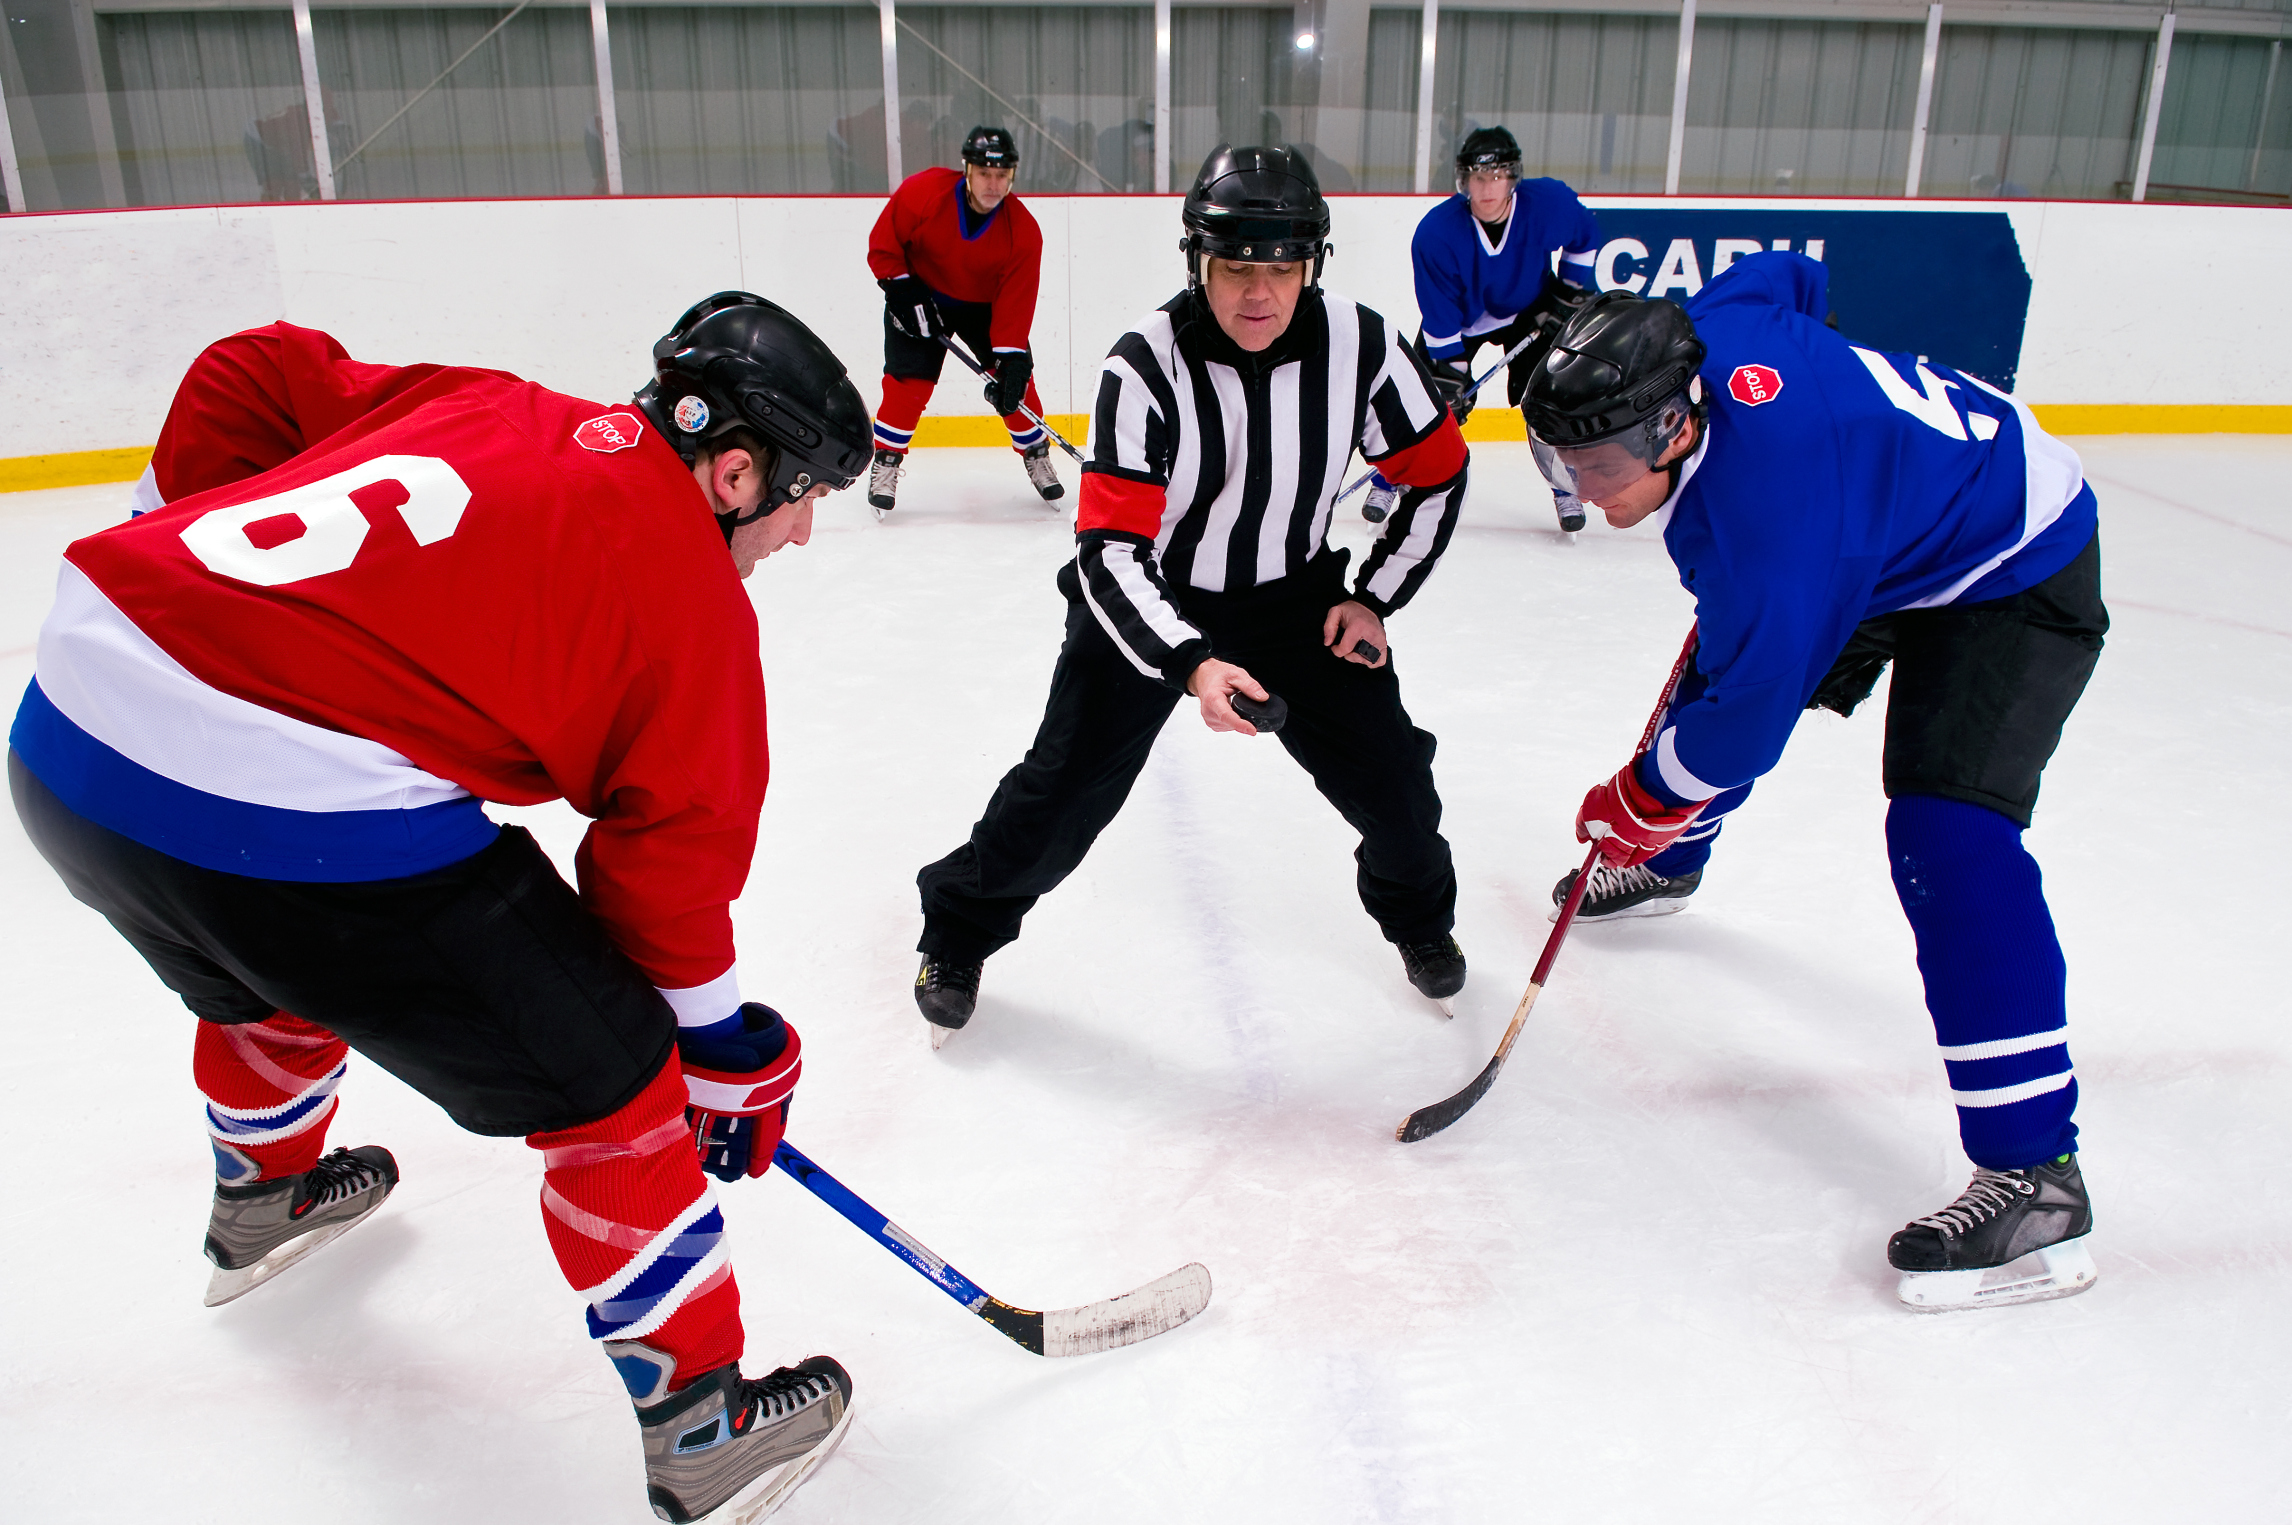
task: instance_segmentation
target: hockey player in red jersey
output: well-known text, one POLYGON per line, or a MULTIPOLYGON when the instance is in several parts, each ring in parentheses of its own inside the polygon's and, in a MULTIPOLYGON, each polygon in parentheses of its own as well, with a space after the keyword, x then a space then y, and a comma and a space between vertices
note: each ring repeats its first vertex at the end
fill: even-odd
POLYGON ((669 1520, 755 1520, 775 1506, 841 1439, 852 1383, 828 1357, 744 1378, 739 1300, 707 1171, 729 1182, 768 1168, 801 1067, 797 1033, 771 1008, 741 999, 728 907, 747 877, 768 770, 757 623, 739 583, 763 557, 807 540, 816 497, 854 482, 867 461, 865 406, 832 353, 798 320, 760 297, 724 292, 692 308, 654 349, 655 377, 630 406, 581 402, 495 371, 357 363, 327 335, 281 323, 224 339, 200 354, 179 388, 141 498, 163 506, 70 546, 10 742, 9 783, 27 832, 76 897, 105 915, 200 1020, 193 1055, 218 1171, 209 1235, 210 1305, 244 1294, 371 1215, 399 1180, 387 1149, 322 1150, 351 1047, 422 1092, 473 1133, 522 1137, 543 1156, 543 1221, 558 1262, 636 1403, 654 1512, 669 1520), (572 890, 524 830, 495 826, 481 806, 562 799, 591 818, 572 890))
POLYGON ((907 178, 891 196, 870 234, 868 262, 886 296, 883 401, 876 416, 869 502, 879 516, 893 509, 906 453, 942 370, 949 342, 960 342, 989 373, 986 400, 1002 418, 1034 488, 1046 502, 1063 497, 1045 429, 1019 409, 1041 416, 1044 408, 1033 382, 1029 339, 1039 285, 1043 239, 1038 226, 1012 189, 1019 160, 1014 140, 1006 129, 978 125, 962 144, 963 170, 932 167, 907 178))

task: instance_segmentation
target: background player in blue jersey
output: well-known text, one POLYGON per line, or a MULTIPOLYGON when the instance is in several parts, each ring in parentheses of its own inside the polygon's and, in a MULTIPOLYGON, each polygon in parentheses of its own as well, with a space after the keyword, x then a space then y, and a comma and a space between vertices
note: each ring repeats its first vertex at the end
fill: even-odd
MULTIPOLYGON (((1477 128, 1464 139, 1455 160, 1457 192, 1424 215, 1411 242, 1415 287, 1422 323, 1419 354, 1461 425, 1475 404, 1467 393, 1474 351, 1492 344, 1500 355, 1531 334, 1545 335, 1510 362, 1506 377, 1507 405, 1519 405, 1528 376, 1554 331, 1593 294, 1600 237, 1596 221, 1569 187, 1555 178, 1520 179, 1522 153, 1511 132, 1501 127, 1477 128)), ((1362 513, 1372 523, 1385 519, 1400 491, 1378 473, 1372 480, 1362 513)), ((1563 497, 1555 502, 1563 530, 1580 530, 1585 522, 1581 505, 1563 497)))
POLYGON ((1606 844, 1593 886, 1608 899, 1692 890, 1718 817, 1777 761, 1800 712, 1818 706, 1849 714, 1893 661, 1883 768, 1892 876, 1910 925, 1974 1180, 1953 1206, 1909 1224, 1888 1243, 1903 1302, 1925 1309, 2021 1301, 2084 1291, 2095 1275, 2083 1243, 2092 1218, 2074 1151, 2077 1088, 2066 1045, 2065 965, 2034 863, 2022 845, 2043 770, 2093 670, 2108 624, 2100 595, 2096 502, 2074 453, 2043 433, 2026 407, 1971 377, 1915 358, 1859 348, 1824 326, 1826 271, 1804 256, 1771 252, 1746 259, 1704 288, 1689 307, 1607 292, 1567 323, 1529 382, 1525 410, 1539 467, 1621 529, 1662 512, 1665 544, 1697 605, 1698 649, 1649 751, 1585 796, 1577 835, 1606 844))

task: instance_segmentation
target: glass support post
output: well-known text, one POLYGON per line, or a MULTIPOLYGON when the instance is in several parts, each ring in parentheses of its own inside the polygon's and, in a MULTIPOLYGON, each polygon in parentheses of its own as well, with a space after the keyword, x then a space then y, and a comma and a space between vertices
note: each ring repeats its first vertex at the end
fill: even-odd
POLYGON ((1696 0, 1682 0, 1664 190, 1665 195, 1678 194, 1683 164, 1684 138, 1689 92, 1696 7, 1696 0))
POLYGON ((1155 0, 1154 26, 1155 36, 1153 146, 1152 187, 1158 195, 1171 192, 1171 130, 1172 0, 1155 0))
POLYGON ((7 107, 4 83, 0 83, 0 189, 5 189, 6 211, 19 212, 28 210, 7 107))
POLYGON ((904 179, 901 151, 901 118, 897 53, 895 0, 878 0, 880 22, 884 95, 885 153, 888 189, 895 191, 904 179))
POLYGON ((589 0, 603 164, 608 195, 618 196, 625 193, 618 137, 606 0, 589 0))
POLYGON ((1434 124, 1434 104, 1438 23, 1438 0, 1423 0, 1416 130, 1416 146, 1413 187, 1417 194, 1429 194, 1434 124))
POLYGON ((325 201, 336 200, 336 186, 326 123, 309 0, 293 0, 292 8, 302 83, 314 160, 315 177, 319 198, 325 201))
POLYGON ((2131 199, 2136 204, 2145 200, 2167 76, 2176 16, 2169 9, 2161 19, 2155 47, 2131 199))
POLYGON ((1929 5, 1928 11, 1904 191, 1905 198, 1916 198, 1920 192, 1923 164, 1929 127, 1933 88, 1937 70, 1938 50, 1944 6, 1940 2, 1929 5))

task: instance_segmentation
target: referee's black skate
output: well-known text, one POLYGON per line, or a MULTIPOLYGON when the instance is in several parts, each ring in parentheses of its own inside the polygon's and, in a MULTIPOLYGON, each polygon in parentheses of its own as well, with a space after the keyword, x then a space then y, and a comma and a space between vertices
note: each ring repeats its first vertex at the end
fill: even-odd
MULTIPOLYGON (((340 1237, 379 1207, 400 1180, 394 1157, 380 1145, 333 1151, 299 1174, 241 1185, 217 1182, 204 1249, 214 1267, 203 1301, 211 1308, 234 1300, 340 1237)), ((231 1159, 246 1160, 232 1149, 231 1159)))
POLYGON ((966 1025, 975 1008, 984 966, 980 963, 959 963, 924 955, 914 986, 916 1004, 929 1024, 933 1049, 941 1047, 950 1033, 966 1025))
MULTIPOLYGON (((1700 884, 1701 869, 1673 877, 1660 876, 1641 864, 1618 870, 1602 863, 1593 869, 1593 880, 1577 913, 1577 921, 1616 920, 1673 913, 1681 910, 1700 884)), ((1552 893, 1554 910, 1546 918, 1555 923, 1580 871, 1572 869, 1557 882, 1552 893)))
POLYGON ((1398 945, 1407 977, 1414 988, 1437 1004, 1445 1015, 1453 1017, 1453 998, 1465 985, 1467 970, 1466 960, 1460 946, 1451 935, 1439 939, 1398 945))
POLYGON ((819 1355, 755 1380, 742 1377, 736 1364, 720 1367, 673 1393, 663 1393, 675 1361, 638 1341, 608 1341, 605 1351, 631 1387, 642 1432, 649 1502, 656 1517, 679 1524, 750 1525, 773 1513, 842 1441, 850 1419, 852 1382, 840 1363, 819 1355))
POLYGON ((2089 1289, 2098 1278, 2085 1241, 2092 1225, 2090 1203, 2074 1153, 2011 1172, 1976 1168, 1967 1190, 1949 1207, 1915 1220, 1890 1238, 1888 1262, 1903 1274, 1896 1293, 1904 1304, 1920 1312, 1998 1306, 2070 1296, 2089 1289))

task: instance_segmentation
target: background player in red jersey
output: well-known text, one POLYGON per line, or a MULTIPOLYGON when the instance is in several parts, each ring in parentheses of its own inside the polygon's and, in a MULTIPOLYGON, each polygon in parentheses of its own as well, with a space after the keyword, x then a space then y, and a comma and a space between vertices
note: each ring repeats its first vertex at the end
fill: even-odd
POLYGON ((828 1357, 744 1379, 739 1300, 707 1171, 729 1181, 767 1169, 801 1068, 798 1037, 775 1011, 740 998, 728 907, 748 874, 768 770, 757 624, 739 584, 765 556, 808 539, 814 499, 855 481, 867 458, 865 408, 839 362, 800 321, 759 297, 724 292, 692 308, 654 349, 656 375, 631 406, 602 408, 490 370, 359 364, 327 335, 279 323, 206 349, 182 382, 154 457, 149 512, 70 546, 9 747, 10 788, 29 835, 77 898, 104 914, 199 1018, 194 1064, 216 1157, 209 1305, 239 1296, 363 1221, 398 1183, 396 1160, 375 1145, 321 1155, 349 1047, 399 1076, 475 1133, 522 1137, 545 1158, 542 1204, 552 1249, 638 1409, 652 1506, 666 1520, 752 1521, 773 1508, 841 1439, 852 1383, 828 1357), (574 893, 525 831, 488 821, 480 801, 526 804, 562 797, 590 818, 574 893))
POLYGON ((905 455, 944 365, 948 339, 961 342, 990 373, 986 399, 1006 426, 1034 487, 1046 502, 1063 496, 1044 429, 1019 411, 1022 404, 1040 417, 1044 408, 1033 383, 1029 337, 1039 287, 1042 241, 1038 225, 1012 190, 1019 158, 1011 133, 997 126, 973 127, 962 146, 963 171, 934 167, 907 178, 893 193, 870 234, 868 262, 886 296, 883 400, 876 417, 868 502, 880 515, 894 508, 905 455))

